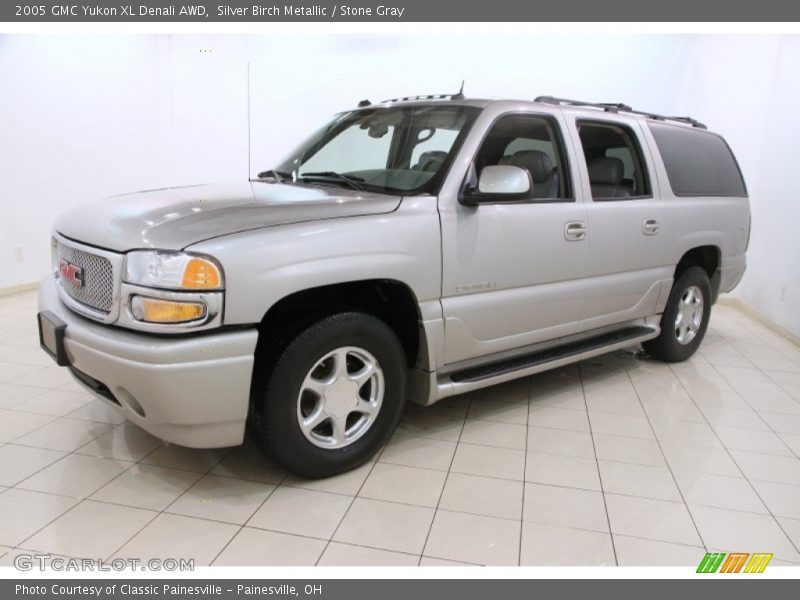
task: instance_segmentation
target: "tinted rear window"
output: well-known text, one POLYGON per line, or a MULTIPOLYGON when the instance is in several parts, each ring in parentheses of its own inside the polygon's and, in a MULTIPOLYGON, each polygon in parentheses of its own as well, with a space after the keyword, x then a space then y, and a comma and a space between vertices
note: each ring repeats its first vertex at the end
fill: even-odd
POLYGON ((674 195, 685 196, 746 196, 747 192, 740 170, 730 149, 722 137, 700 129, 657 124, 650 124, 650 129, 654 137, 665 166, 674 195))

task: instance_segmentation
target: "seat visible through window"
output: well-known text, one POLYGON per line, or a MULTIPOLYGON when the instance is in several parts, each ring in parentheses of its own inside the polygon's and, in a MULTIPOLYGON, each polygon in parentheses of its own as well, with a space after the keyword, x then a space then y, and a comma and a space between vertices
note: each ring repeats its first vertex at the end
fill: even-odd
POLYGON ((593 160, 589 163, 588 167, 592 196, 596 198, 613 198, 630 197, 631 193, 629 187, 623 184, 624 168, 624 164, 621 159, 612 157, 601 157, 593 160))
POLYGON ((565 201, 573 198, 562 140, 555 119, 541 115, 519 114, 509 114, 498 119, 485 138, 475 158, 473 175, 474 179, 468 185, 477 186, 479 175, 486 166, 507 165, 525 169, 530 175, 533 185, 531 199, 538 201, 565 201))
POLYGON ((448 153, 444 151, 435 150, 422 153, 419 158, 418 162, 412 167, 414 170, 431 171, 437 171, 445 161, 448 153))
POLYGON ((594 200, 616 200, 650 196, 650 184, 646 172, 640 146, 635 135, 629 126, 619 123, 579 120, 578 125, 579 134, 588 171, 591 192, 594 200))
POLYGON ((530 174, 534 185, 533 198, 557 198, 559 195, 557 171, 550 158, 545 152, 534 150, 521 150, 510 156, 504 156, 500 159, 499 164, 516 166, 527 170, 530 174))

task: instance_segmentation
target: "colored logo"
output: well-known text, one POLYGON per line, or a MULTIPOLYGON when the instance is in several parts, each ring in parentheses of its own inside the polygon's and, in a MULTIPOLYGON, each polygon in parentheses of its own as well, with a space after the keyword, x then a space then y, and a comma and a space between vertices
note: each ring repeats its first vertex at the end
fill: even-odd
POLYGON ((706 553, 695 572, 699 573, 763 573, 773 556, 773 553, 706 553))
POLYGON ((59 265, 59 272, 64 279, 73 285, 80 288, 84 285, 83 269, 80 267, 62 258, 59 265))

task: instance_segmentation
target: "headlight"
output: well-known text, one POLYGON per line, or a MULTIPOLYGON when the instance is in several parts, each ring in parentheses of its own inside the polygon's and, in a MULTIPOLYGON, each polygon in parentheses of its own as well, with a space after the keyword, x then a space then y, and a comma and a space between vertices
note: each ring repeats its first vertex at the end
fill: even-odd
POLYGON ((165 289, 206 290, 218 290, 224 287, 222 272, 218 264, 212 258, 177 252, 149 251, 133 251, 126 254, 124 282, 142 286, 165 289))

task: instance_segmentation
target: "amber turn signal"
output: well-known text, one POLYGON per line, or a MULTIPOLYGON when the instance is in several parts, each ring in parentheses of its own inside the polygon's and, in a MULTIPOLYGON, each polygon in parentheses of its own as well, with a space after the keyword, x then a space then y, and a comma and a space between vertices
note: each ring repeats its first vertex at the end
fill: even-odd
POLYGON ((181 302, 158 299, 141 296, 134 296, 131 301, 131 310, 133 315, 137 320, 152 323, 182 323, 197 320, 204 317, 206 313, 206 305, 199 302, 181 302))
POLYGON ((190 289, 215 289, 221 287, 221 275, 218 267, 212 262, 203 258, 197 257, 192 257, 188 262, 184 270, 182 282, 182 287, 190 289))

